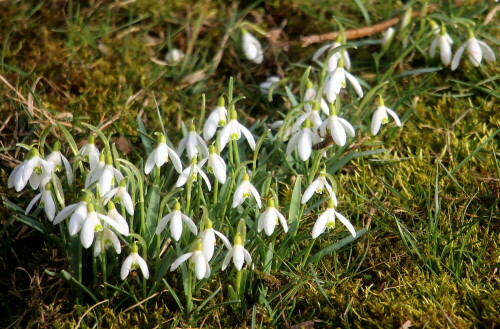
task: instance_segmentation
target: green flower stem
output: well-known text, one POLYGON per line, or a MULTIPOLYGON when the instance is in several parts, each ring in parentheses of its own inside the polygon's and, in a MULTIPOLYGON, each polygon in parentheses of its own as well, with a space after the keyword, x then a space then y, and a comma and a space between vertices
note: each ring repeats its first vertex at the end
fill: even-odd
POLYGON ((213 198, 213 206, 214 208, 217 203, 218 193, 219 185, 217 180, 214 181, 213 198))
POLYGON ((240 289, 241 283, 241 275, 242 277, 241 271, 238 271, 236 276, 236 280, 235 285, 236 289, 235 290, 238 295, 241 301, 242 297, 243 296, 239 296, 240 289))
POLYGON ((239 152, 238 146, 237 144, 237 140, 232 140, 229 142, 233 145, 232 150, 233 148, 234 156, 235 166, 238 167, 240 163, 239 152))
POLYGON ((107 300, 107 263, 106 250, 104 242, 104 236, 105 235, 101 234, 101 244, 103 248, 101 255, 101 259, 102 275, 104 290, 103 288, 103 298, 107 300))

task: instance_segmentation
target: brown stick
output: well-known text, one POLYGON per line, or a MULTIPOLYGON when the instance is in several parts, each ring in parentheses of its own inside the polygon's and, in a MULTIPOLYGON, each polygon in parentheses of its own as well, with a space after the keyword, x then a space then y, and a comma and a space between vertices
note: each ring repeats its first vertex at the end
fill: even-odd
MULTIPOLYGON (((399 23, 401 19, 400 17, 395 17, 388 20, 374 25, 361 28, 357 29, 353 29, 345 31, 345 36, 347 40, 357 39, 373 35, 381 32, 399 23)), ((339 36, 339 32, 331 32, 326 34, 305 36, 299 37, 303 48, 311 44, 334 40, 339 36)), ((436 10, 437 6, 429 6, 426 11, 426 14, 435 10, 436 10)), ((419 12, 412 13, 412 18, 418 17, 423 14, 419 12)))

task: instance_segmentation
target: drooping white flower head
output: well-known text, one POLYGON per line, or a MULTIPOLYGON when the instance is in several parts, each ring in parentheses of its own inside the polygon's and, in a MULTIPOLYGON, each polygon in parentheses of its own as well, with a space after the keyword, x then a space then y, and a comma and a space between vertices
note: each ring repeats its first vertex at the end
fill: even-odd
POLYGON ((105 206, 109 200, 113 200, 114 202, 118 202, 122 204, 125 208, 128 213, 133 216, 134 214, 134 205, 132 201, 131 197, 126 188, 126 182, 124 178, 120 182, 118 187, 112 189, 103 196, 104 204, 105 206))
POLYGON ((66 218, 71 215, 70 220, 68 227, 69 233, 71 235, 75 235, 80 231, 87 216, 87 212, 88 204, 91 199, 88 193, 86 193, 81 201, 77 203, 69 205, 62 209, 54 219, 53 224, 56 225, 63 221, 66 218))
POLYGON ((99 161, 99 157, 100 153, 98 149, 95 144, 95 138, 93 135, 89 135, 88 139, 86 144, 82 146, 79 150, 79 153, 83 156, 85 161, 89 162, 89 165, 91 170, 96 166, 99 161))
POLYGON ((222 130, 219 137, 219 147, 221 152, 228 142, 230 140, 238 140, 241 138, 241 134, 243 134, 247 140, 252 150, 255 150, 255 141, 253 137, 251 132, 244 126, 237 121, 237 111, 233 108, 230 112, 230 120, 226 126, 222 130))
POLYGON ((170 64, 176 64, 182 61, 185 56, 185 55, 182 51, 182 50, 176 48, 172 48, 174 49, 171 49, 166 53, 165 58, 166 62, 170 64))
POLYGON ((207 141, 211 139, 215 134, 218 127, 223 127, 226 125, 227 117, 227 110, 225 107, 225 101, 224 97, 220 96, 218 100, 218 105, 211 113, 207 119, 204 126, 203 133, 203 138, 207 141))
MULTIPOLYGON (((349 55, 347 51, 344 49, 336 52, 329 56, 327 66, 328 72, 332 72, 337 68, 340 58, 342 58, 346 69, 350 70, 351 64, 349 55)), ((323 46, 317 50, 313 56, 313 61, 318 59, 321 55, 327 51, 333 51, 339 47, 343 45, 337 40, 331 44, 323 46)))
POLYGON ((278 222, 279 221, 283 227, 285 234, 288 230, 287 219, 275 208, 275 204, 272 198, 268 202, 268 206, 266 210, 260 215, 258 223, 258 232, 260 232, 264 229, 265 233, 269 236, 273 234, 275 227, 278 222))
POLYGON ((54 166, 54 171, 59 172, 62 168, 62 166, 64 166, 66 173, 68 181, 68 184, 71 185, 73 180, 73 174, 71 165, 67 159, 61 152, 61 145, 59 141, 56 141, 54 145, 53 151, 47 156, 45 160, 53 164, 54 166))
MULTIPOLYGON (((308 80, 307 83, 307 88, 304 94, 304 101, 316 101, 316 98, 317 94, 315 89, 314 89, 312 84, 310 80, 308 80)), ((326 102, 322 97, 320 103, 320 108, 322 109, 324 113, 328 115, 329 114, 329 110, 328 106, 326 102)), ((311 104, 306 104, 303 109, 307 112, 311 111, 313 107, 311 104)))
POLYGON ((344 59, 340 58, 337 68, 333 71, 329 73, 326 79, 324 87, 324 92, 327 98, 330 103, 334 102, 337 96, 342 88, 346 88, 346 78, 351 84, 360 98, 364 97, 363 96, 363 91, 356 77, 351 74, 345 70, 343 60, 344 59))
POLYGON ((304 124, 302 129, 293 135, 287 145, 286 154, 289 155, 293 152, 293 150, 297 149, 300 158, 305 161, 309 158, 312 152, 312 145, 320 142, 321 138, 317 134, 313 132, 312 127, 311 121, 307 120, 304 123, 304 124))
POLYGON ((312 233, 312 238, 316 238, 326 230, 326 228, 333 228, 335 225, 335 218, 338 218, 346 227, 349 231, 353 237, 356 237, 356 233, 355 229, 351 223, 341 214, 335 211, 335 206, 334 202, 330 199, 328 203, 328 207, 325 211, 317 220, 313 228, 312 233))
POLYGON ((244 200, 252 195, 255 199, 258 205, 259 209, 261 208, 261 200, 260 195, 256 188, 250 183, 250 179, 248 173, 245 172, 243 179, 240 185, 236 189, 234 193, 232 207, 234 208, 242 204, 244 200))
POLYGON ((215 247, 216 239, 215 234, 220 238, 227 249, 231 249, 231 245, 228 239, 220 232, 214 229, 213 228, 213 224, 211 220, 208 220, 205 226, 205 229, 200 233, 199 237, 201 238, 201 242, 203 246, 203 253, 207 261, 211 260, 213 256, 215 247))
POLYGON ((246 29, 242 28, 242 48, 246 58, 257 64, 261 64, 263 60, 263 51, 262 47, 260 43, 253 35, 249 33, 246 29))
POLYGON ((145 279, 149 279, 149 272, 147 264, 143 258, 138 254, 138 246, 133 243, 131 252, 129 256, 125 260, 122 265, 121 269, 120 274, 121 279, 124 280, 128 275, 131 271, 140 268, 145 279))
POLYGON ((14 187, 17 192, 19 192, 26 186, 28 181, 33 189, 37 189, 40 185, 45 186, 50 180, 55 166, 51 163, 41 158, 37 149, 33 148, 28 152, 26 159, 13 170, 8 179, 8 187, 10 188, 14 187))
POLYGON ((233 260, 233 264, 239 272, 242 268, 245 260, 249 266, 252 262, 251 254, 244 248, 242 239, 239 233, 234 237, 234 244, 228 252, 225 257, 223 262, 222 269, 223 271, 228 265, 232 258, 233 260))
POLYGON ((203 246, 201 242, 197 241, 195 250, 182 255, 173 262, 171 266, 170 271, 174 271, 184 262, 190 258, 189 267, 194 268, 197 279, 200 280, 204 278, 209 278, 211 271, 209 263, 208 264, 209 259, 206 258, 203 252, 203 246))
POLYGON ((196 129, 194 124, 191 124, 189 128, 189 132, 181 141, 178 148, 177 153, 180 158, 185 149, 187 152, 189 159, 192 159, 197 156, 200 151, 206 158, 208 155, 208 149, 204 140, 197 134, 196 129))
POLYGON ((323 123, 320 127, 320 132, 321 136, 325 137, 329 133, 333 139, 336 144, 340 146, 344 146, 347 139, 347 135, 354 137, 355 133, 353 126, 346 120, 337 116, 337 112, 335 107, 332 102, 330 105, 330 115, 323 123))
POLYGON ((441 29, 438 28, 438 32, 435 38, 431 44, 429 51, 430 57, 434 57, 436 53, 436 49, 439 48, 440 50, 440 58, 442 63, 446 66, 451 63, 452 55, 451 45, 453 44, 451 37, 446 33, 446 29, 443 25, 441 29))
POLYGON ((325 171, 321 171, 319 176, 311 183, 303 194, 301 201, 302 205, 303 204, 307 203, 314 193, 315 193, 323 194, 325 187, 329 194, 333 200, 337 200, 334 192, 331 186, 328 182, 326 177, 326 173, 325 171))
POLYGON ((170 156, 175 169, 178 173, 182 173, 182 165, 178 155, 174 150, 167 146, 166 141, 166 137, 161 133, 156 133, 158 137, 159 142, 157 147, 149 156, 147 160, 144 168, 145 174, 149 174, 155 165, 159 168, 166 162, 167 162, 170 156))
POLYGON ((468 54, 469 59, 472 65, 476 67, 480 65, 483 57, 488 61, 491 62, 495 61, 496 57, 493 51, 487 44, 480 40, 476 39, 472 31, 469 31, 469 38, 464 45, 463 45, 458 49, 453 57, 451 64, 451 70, 454 71, 458 67, 459 63, 464 51, 466 50, 468 54))
POLYGON ((107 204, 108 209, 107 216, 115 221, 116 225, 112 225, 121 235, 128 236, 129 234, 129 227, 128 223, 122 215, 117 211, 115 206, 113 202, 109 201, 107 204))
POLYGON ((216 152, 215 148, 212 144, 209 149, 209 155, 207 163, 207 172, 212 173, 213 173, 216 179, 222 184, 224 184, 226 180, 227 176, 227 167, 225 162, 216 152))
POLYGON ((196 157, 191 159, 191 165, 184 170, 179 177, 176 183, 176 187, 180 187, 186 184, 190 180, 193 182, 197 180, 199 173, 203 180, 206 184, 209 191, 211 190, 211 184, 208 178, 205 173, 202 169, 203 166, 207 160, 207 158, 201 160, 199 164, 196 157))
POLYGON ((185 215, 180 211, 181 207, 179 202, 176 202, 174 206, 174 210, 169 214, 163 217, 158 224, 155 232, 158 236, 165 228, 169 221, 170 223, 170 233, 177 242, 181 237, 183 229, 183 222, 185 222, 190 230, 194 235, 198 235, 198 231, 196 226, 192 219, 185 215))
POLYGON ((113 167, 113 160, 110 154, 107 154, 104 167, 96 166, 96 170, 92 172, 93 173, 88 175, 91 176, 89 183, 86 187, 87 188, 95 182, 97 182, 99 185, 101 195, 106 195, 115 185, 120 183, 124 178, 120 171, 113 167))
POLYGON ((121 254, 121 244, 119 239, 115 233, 113 232, 108 224, 104 223, 103 230, 95 233, 95 241, 93 245, 93 257, 97 257, 111 246, 114 248, 117 254, 121 254))
MULTIPOLYGON (((319 107, 317 103, 313 103, 313 105, 311 109, 310 110, 303 113, 298 117, 296 121, 292 127, 292 133, 295 133, 300 130, 301 127, 303 123, 307 120, 309 120, 312 124, 312 131, 315 132, 318 130, 322 123, 322 120, 319 114, 319 107)), ((304 109, 306 109, 306 106, 304 106, 304 109)))
POLYGON ((51 188, 51 184, 47 183, 43 189, 42 187, 41 193, 37 194, 31 201, 26 209, 25 214, 26 216, 31 210, 36 202, 40 200, 39 207, 43 207, 46 215, 50 222, 54 220, 56 209, 55 203, 52 196, 51 188))
POLYGON ((83 225, 81 229, 80 238, 82 245, 86 249, 90 247, 94 241, 95 233, 103 230, 103 222, 105 222, 112 227, 119 233, 124 235, 128 235, 128 223, 126 226, 121 222, 102 214, 98 213, 94 210, 94 205, 90 203, 87 206, 87 215, 83 221, 83 225))
POLYGON ((267 94, 272 85, 280 81, 281 79, 277 76, 271 76, 267 78, 266 81, 259 84, 260 89, 263 94, 267 94))
POLYGON ((384 47, 388 47, 392 41, 393 38, 395 34, 395 30, 393 27, 389 27, 389 28, 382 32, 383 37, 382 40, 382 46, 384 47))
POLYGON ((388 123, 388 114, 392 116, 397 126, 401 126, 401 122, 397 114, 392 110, 384 105, 383 97, 379 97, 379 104, 376 110, 373 115, 371 125, 371 131, 373 135, 377 135, 379 131, 382 124, 388 123))

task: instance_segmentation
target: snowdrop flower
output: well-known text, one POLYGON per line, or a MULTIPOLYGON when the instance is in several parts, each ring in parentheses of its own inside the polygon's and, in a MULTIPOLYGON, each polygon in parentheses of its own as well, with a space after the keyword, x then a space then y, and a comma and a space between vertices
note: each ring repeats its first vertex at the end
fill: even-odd
POLYGON ((182 61, 185 55, 182 51, 176 48, 173 48, 166 53, 165 58, 166 61, 171 64, 176 64, 182 61))
POLYGON ((149 174, 155 165, 159 168, 166 162, 167 162, 170 156, 175 169, 178 173, 182 173, 182 166, 179 157, 176 152, 167 146, 166 141, 166 137, 161 133, 156 133, 158 137, 159 142, 157 147, 149 156, 147 160, 144 168, 145 174, 149 174))
POLYGON ((90 201, 90 196, 86 193, 82 200, 77 203, 69 205, 62 209, 59 213, 54 219, 53 224, 56 225, 63 221, 66 218, 71 215, 70 220, 68 227, 70 235, 74 235, 78 233, 81 229, 86 218, 88 213, 87 211, 88 205, 90 201))
POLYGON ((252 194, 258 204, 259 210, 261 207, 261 200, 260 195, 256 188, 250 183, 249 175, 245 172, 243 179, 240 185, 236 189, 234 193, 232 207, 234 208, 242 204, 246 198, 250 197, 252 194))
POLYGON ((262 47, 260 43, 253 35, 249 33, 246 29, 242 28, 242 48, 246 58, 257 64, 261 64, 263 60, 263 51, 262 47))
POLYGON ((105 215, 98 213, 94 210, 94 206, 91 203, 87 205, 87 216, 83 221, 83 225, 81 229, 80 240, 84 248, 89 248, 92 244, 94 240, 95 233, 103 230, 103 222, 107 223, 120 233, 124 235, 128 235, 128 225, 123 225, 123 223, 116 220, 105 215))
POLYGON ((204 140, 196 133, 196 129, 194 124, 191 124, 188 133, 181 141, 178 148, 177 153, 180 157, 186 148, 189 159, 196 157, 200 151, 204 156, 208 156, 208 149, 206 145, 204 140))
POLYGON ((273 84, 279 82, 281 79, 279 77, 275 76, 271 76, 267 78, 265 82, 259 84, 260 89, 263 94, 267 94, 269 90, 273 84))
POLYGON ((31 201, 26 209, 25 214, 26 216, 31 210, 36 202, 40 200, 39 207, 43 207, 47 217, 51 223, 54 219, 56 210, 55 203, 52 196, 50 183, 47 183, 40 193, 35 196, 31 201))
POLYGON ((395 29, 392 27, 390 27, 383 32, 382 33, 383 36, 382 41, 382 47, 384 48, 388 48, 393 39, 395 34, 395 29))
POLYGON ((250 265, 252 263, 252 259, 250 253, 244 248, 241 236, 238 232, 234 239, 234 245, 228 252, 225 257, 223 262, 222 269, 223 271, 229 264, 232 257, 233 263, 238 271, 241 270, 245 261, 250 265))
POLYGON ((320 142, 321 138, 317 134, 312 131, 312 124, 310 120, 306 120, 304 124, 302 129, 293 135, 287 145, 286 154, 289 155, 293 152, 294 149, 297 149, 300 158, 305 161, 309 158, 312 152, 312 145, 320 142))
POLYGON ((33 148, 28 153, 26 159, 13 170, 8 179, 8 188, 14 187, 17 192, 19 192, 26 186, 28 181, 33 189, 37 189, 40 185, 45 186, 50 181, 54 168, 53 164, 41 158, 37 149, 33 148))
POLYGON ((47 156, 45 160, 52 163, 54 166, 54 171, 59 172, 62 168, 63 164, 65 169, 68 181, 68 184, 72 185, 73 177, 72 168, 69 162, 65 156, 60 152, 61 150, 61 143, 57 140, 54 145, 53 151, 47 156))
POLYGON ((128 236, 129 234, 129 227, 127 222, 123 216, 117 211, 115 206, 113 202, 109 201, 107 205, 108 209, 107 216, 115 221, 117 224, 116 228, 121 235, 128 236))
POLYGON ((321 125, 322 124, 322 120, 319 114, 319 107, 317 103, 313 103, 313 106, 311 110, 301 114, 297 119, 293 126, 292 127, 292 132, 297 132, 305 121, 308 120, 312 123, 312 132, 316 132, 321 125))
POLYGON ((331 103, 334 102, 337 96, 342 88, 346 88, 346 77, 352 85, 359 97, 362 98, 363 96, 363 91, 357 79, 351 74, 344 69, 344 64, 342 58, 340 58, 337 68, 328 74, 324 87, 324 92, 327 96, 327 100, 331 103))
POLYGON ((237 121, 237 114, 234 108, 230 111, 231 114, 230 121, 222 130, 219 137, 219 147, 222 152, 229 140, 240 140, 242 132, 249 144, 252 150, 255 150, 255 141, 253 137, 251 132, 245 127, 237 121))
POLYGON ((301 202, 303 204, 307 203, 314 193, 319 193, 319 194, 323 193, 324 189, 326 188, 326 189, 329 193, 332 199, 336 200, 336 197, 332 188, 328 182, 326 176, 326 172, 321 170, 320 174, 317 179, 312 182, 309 186, 304 193, 302 197, 301 202))
MULTIPOLYGON (((349 56, 346 50, 344 49, 332 54, 328 59, 328 72, 332 72, 337 68, 340 58, 342 58, 346 69, 350 70, 351 64, 349 56)), ((331 44, 323 46, 316 51, 313 56, 312 61, 317 60, 321 55, 327 51, 332 51, 336 48, 343 45, 338 41, 331 44)))
POLYGON ((275 227, 279 219, 279 221, 283 227, 285 234, 288 230, 287 219, 275 208, 275 204, 272 198, 268 202, 268 206, 266 210, 260 215, 258 223, 258 232, 261 232, 263 228, 265 232, 269 237, 273 234, 275 227))
MULTIPOLYGON (((307 88, 304 94, 304 101, 316 101, 316 91, 313 87, 312 83, 308 80, 307 84, 307 88)), ((321 97, 320 106, 324 113, 328 115, 329 113, 329 109, 326 101, 322 98, 321 97)), ((312 110, 312 108, 311 104, 306 104, 304 107, 305 111, 308 112, 312 110)))
POLYGON ((378 135, 376 134, 380 131, 381 124, 385 124, 388 123, 388 113, 392 116, 397 126, 401 126, 401 123, 399 118, 397 114, 392 110, 384 105, 384 101, 382 97, 379 97, 379 104, 372 118, 371 127, 371 131, 373 135, 378 135))
POLYGON ((312 238, 316 238, 326 230, 326 228, 333 228, 335 225, 335 218, 338 218, 346 227, 349 231, 353 237, 356 237, 356 233, 355 229, 351 223, 341 214, 335 211, 335 207, 334 202, 330 199, 328 203, 328 207, 325 211, 317 220, 313 228, 312 233, 312 238))
POLYGON ((328 131, 329 132, 335 143, 340 146, 344 146, 347 138, 346 135, 353 137, 355 136, 355 132, 353 126, 346 120, 337 116, 335 107, 332 102, 330 105, 330 115, 323 123, 320 127, 320 132, 321 136, 325 137, 328 131))
POLYGON ((194 268, 196 275, 197 279, 200 280, 204 278, 209 278, 211 271, 208 261, 203 252, 203 247, 201 242, 197 241, 195 250, 182 255, 173 262, 171 266, 170 271, 174 271, 176 269, 184 262, 190 258, 190 262, 189 264, 190 268, 194 268))
POLYGON ((146 263, 142 257, 138 253, 138 246, 133 243, 131 252, 129 256, 125 260, 121 267, 120 276, 123 281, 128 275, 131 271, 140 268, 145 279, 149 279, 149 272, 148 267, 146 263))
POLYGON ((120 182, 118 187, 112 189, 106 193, 103 197, 105 206, 109 200, 113 200, 122 204, 125 208, 128 213, 133 216, 134 214, 134 205, 132 201, 131 197, 126 188, 126 182, 124 178, 120 182))
POLYGON ((439 46, 441 62, 446 66, 450 64, 452 56, 451 46, 453 42, 449 35, 446 33, 446 29, 443 25, 442 27, 431 44, 429 52, 430 56, 434 57, 436 53, 436 50, 439 46))
POLYGON ((91 184, 96 181, 94 178, 96 173, 98 173, 101 169, 105 167, 106 163, 105 162, 105 156, 104 154, 100 154, 98 163, 92 168, 90 170, 85 180, 85 184, 84 186, 87 190, 91 184))
POLYGON ((170 223, 170 232, 173 238, 178 242, 182 234, 183 228, 182 222, 184 221, 188 226, 188 227, 193 234, 195 235, 199 234, 196 226, 192 219, 185 215, 181 213, 180 209, 181 209, 179 201, 174 204, 174 210, 169 214, 163 217, 158 224, 155 232, 158 236, 165 228, 169 221, 170 223))
POLYGON ((211 139, 215 134, 218 127, 222 127, 226 125, 227 110, 225 107, 225 99, 221 96, 218 100, 218 105, 211 113, 207 119, 204 126, 203 131, 203 138, 207 141, 211 139))
POLYGON ((115 233, 110 229, 110 226, 104 223, 102 231, 96 233, 95 242, 93 245, 93 256, 96 257, 100 255, 103 251, 108 249, 112 245, 118 255, 121 253, 121 244, 119 239, 115 233))
POLYGON ((79 150, 79 153, 83 156, 85 161, 89 162, 90 168, 91 169, 93 169, 97 164, 99 160, 99 157, 100 153, 98 149, 95 145, 95 137, 92 135, 90 135, 86 144, 82 146, 79 150))
POLYGON ((230 249, 231 245, 228 239, 220 232, 214 229, 213 228, 213 224, 211 220, 208 220, 205 226, 205 228, 200 234, 201 242, 203 247, 202 251, 207 261, 209 261, 212 259, 214 252, 216 239, 215 235, 217 235, 222 241, 226 248, 230 249))
POLYGON ((207 158, 201 160, 199 165, 195 156, 191 161, 191 165, 184 170, 179 177, 175 185, 178 187, 185 185, 189 178, 192 182, 197 181, 198 174, 200 174, 205 182, 207 186, 209 191, 211 190, 211 184, 208 178, 202 169, 203 166, 207 160, 207 158))
POLYGON ((96 181, 99 185, 101 195, 106 195, 116 183, 120 183, 124 178, 120 171, 113 167, 113 162, 112 158, 109 153, 106 157, 106 161, 104 167, 96 169, 91 176, 91 179, 88 186, 92 185, 96 181))
POLYGON ((209 173, 213 173, 217 180, 218 181, 222 184, 224 184, 226 180, 227 175, 226 173, 227 169, 226 164, 222 158, 216 153, 215 147, 212 144, 210 147, 208 160, 207 163, 207 170, 209 173))
POLYGON ((472 31, 469 31, 469 38, 464 45, 463 45, 458 49, 453 57, 451 65, 451 70, 454 71, 458 66, 464 50, 467 50, 468 55, 469 59, 473 66, 478 67, 481 62, 483 57, 488 61, 492 62, 496 59, 493 51, 487 44, 480 40, 476 39, 472 31))

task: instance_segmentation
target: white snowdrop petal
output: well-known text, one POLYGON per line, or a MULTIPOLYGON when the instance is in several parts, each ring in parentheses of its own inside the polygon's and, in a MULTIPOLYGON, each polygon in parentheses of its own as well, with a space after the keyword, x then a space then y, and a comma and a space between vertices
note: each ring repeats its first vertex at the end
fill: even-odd
POLYGON ((456 52, 454 56, 453 57, 451 64, 451 70, 454 71, 458 66, 460 62, 460 60, 465 49, 465 45, 462 45, 456 52))

